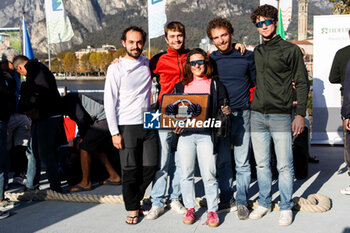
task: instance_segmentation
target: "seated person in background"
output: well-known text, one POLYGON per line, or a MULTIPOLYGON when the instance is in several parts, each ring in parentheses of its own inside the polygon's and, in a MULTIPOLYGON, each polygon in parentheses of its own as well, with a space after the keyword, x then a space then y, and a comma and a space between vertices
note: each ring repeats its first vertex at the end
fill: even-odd
MULTIPOLYGON (((179 139, 177 148, 181 169, 181 187, 184 204, 187 210, 186 214, 183 218, 184 224, 193 224, 195 220, 195 188, 194 177, 196 158, 198 161, 200 171, 204 185, 206 199, 208 208, 207 223, 210 227, 216 227, 219 225, 218 210, 218 185, 216 177, 216 159, 214 134, 212 129, 206 129, 199 131, 186 131, 182 133, 179 139)), ((217 79, 213 78, 213 66, 209 59, 208 55, 201 49, 193 49, 188 54, 184 70, 184 77, 183 81, 175 85, 175 89, 174 93, 197 94, 211 94, 210 109, 212 110, 209 114, 213 119, 216 115, 217 109, 221 108, 224 114, 228 115, 232 112, 229 107, 224 105, 224 99, 228 98, 226 90, 224 86, 217 79)), ((178 127, 174 133, 180 133, 181 131, 178 127)))
POLYGON ((119 176, 112 166, 106 155, 103 151, 107 143, 112 143, 107 123, 103 104, 85 95, 70 93, 63 97, 64 114, 68 116, 78 124, 79 132, 81 138, 79 143, 80 145, 80 157, 82 172, 82 178, 81 182, 77 184, 70 189, 70 192, 75 192, 91 190, 90 168, 91 166, 91 155, 96 155, 97 157, 105 167, 109 175, 109 177, 102 183, 109 185, 117 185, 121 184, 121 180, 119 176))

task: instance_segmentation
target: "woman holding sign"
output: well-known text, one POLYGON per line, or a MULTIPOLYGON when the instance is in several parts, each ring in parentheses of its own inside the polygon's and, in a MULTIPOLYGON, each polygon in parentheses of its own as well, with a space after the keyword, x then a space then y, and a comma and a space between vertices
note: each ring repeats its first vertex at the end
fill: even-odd
MULTIPOLYGON (((195 165, 196 158, 197 158, 204 186, 208 209, 208 213, 207 224, 211 227, 216 227, 220 224, 217 212, 218 208, 218 184, 216 178, 216 170, 215 137, 213 128, 198 128, 189 130, 184 129, 184 131, 176 129, 175 132, 182 132, 178 142, 177 151, 179 157, 182 173, 181 188, 184 204, 187 209, 187 212, 183 219, 184 224, 193 224, 195 220, 195 185, 194 181, 195 165)), ((184 72, 184 77, 183 81, 175 85, 174 93, 178 94, 182 93, 187 94, 209 94, 208 114, 209 118, 216 118, 219 108, 226 115, 230 114, 231 110, 228 106, 224 106, 224 100, 227 99, 227 93, 224 86, 213 76, 213 66, 207 54, 200 48, 191 50, 187 57, 184 72)))

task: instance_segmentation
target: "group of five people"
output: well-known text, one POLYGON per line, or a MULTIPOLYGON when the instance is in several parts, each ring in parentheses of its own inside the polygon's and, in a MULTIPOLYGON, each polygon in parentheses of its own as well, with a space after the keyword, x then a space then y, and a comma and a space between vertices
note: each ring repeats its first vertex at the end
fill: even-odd
POLYGON ((195 196, 194 182, 195 162, 197 158, 204 186, 208 210, 207 224, 214 227, 219 225, 218 210, 237 207, 238 219, 259 219, 269 212, 271 205, 271 188, 272 178, 270 166, 270 143, 272 137, 276 153, 280 195, 281 199, 279 225, 289 225, 292 221, 293 168, 292 135, 303 133, 308 91, 308 80, 302 54, 298 47, 284 40, 276 34, 278 10, 270 5, 263 5, 255 9, 251 15, 251 19, 263 39, 263 44, 256 47, 254 52, 239 53, 240 44, 232 44, 234 30, 229 20, 218 17, 210 21, 207 28, 207 34, 218 50, 208 56, 202 49, 185 50, 185 26, 179 22, 170 22, 165 27, 165 40, 168 45, 167 51, 153 57, 150 61, 141 55, 146 39, 146 34, 141 28, 134 26, 125 29, 121 39, 126 51, 126 55, 108 68, 105 86, 104 103, 108 125, 114 146, 120 150, 122 173, 123 197, 129 214, 126 219, 127 224, 137 224, 139 215, 147 213, 139 206, 147 187, 153 181, 151 197, 152 206, 145 219, 155 219, 163 213, 166 202, 166 192, 169 196, 170 208, 183 215, 183 223, 192 224, 195 220, 195 196), (216 137, 211 129, 200 131, 187 131, 181 128, 171 131, 163 129, 156 131, 143 128, 142 112, 150 109, 151 82, 152 77, 156 77, 160 85, 159 104, 163 95, 171 93, 200 94, 209 94, 211 110, 210 115, 215 118, 219 109, 231 119, 231 134, 226 137, 216 137), (251 143, 253 147, 257 166, 257 174, 259 189, 259 205, 251 214, 248 209, 248 191, 250 183, 250 167, 249 160, 251 143), (233 195, 233 174, 231 164, 231 145, 233 149, 237 173, 236 178, 237 195, 235 205, 233 195), (294 81, 297 94, 296 116, 292 120, 292 81, 294 81), (171 149, 176 133, 179 137, 176 152, 171 149), (250 88, 256 86, 252 102, 250 105, 250 88), (224 105, 224 98, 229 100, 229 106, 224 105), (180 202, 181 195, 185 208, 180 202), (167 193, 168 177, 170 185, 167 193))

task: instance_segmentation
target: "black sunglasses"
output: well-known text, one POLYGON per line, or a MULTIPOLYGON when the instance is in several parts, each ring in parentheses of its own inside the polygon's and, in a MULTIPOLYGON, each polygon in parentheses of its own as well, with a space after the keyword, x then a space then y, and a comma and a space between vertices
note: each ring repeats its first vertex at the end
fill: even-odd
POLYGON ((195 61, 191 61, 189 62, 191 66, 196 66, 196 64, 201 65, 202 65, 206 62, 203 60, 197 60, 195 61))
POLYGON ((275 19, 274 18, 270 18, 272 19, 268 19, 263 21, 258 22, 255 24, 257 28, 261 28, 263 27, 263 23, 264 24, 267 26, 271 25, 271 23, 272 25, 275 19))

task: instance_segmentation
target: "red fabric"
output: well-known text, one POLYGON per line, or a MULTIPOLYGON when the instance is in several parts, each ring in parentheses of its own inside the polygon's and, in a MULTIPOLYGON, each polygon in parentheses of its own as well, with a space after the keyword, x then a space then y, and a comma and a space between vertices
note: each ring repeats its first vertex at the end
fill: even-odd
POLYGON ((64 117, 64 126, 67 139, 67 141, 68 141, 70 145, 71 143, 76 136, 76 122, 72 120, 68 117, 64 117))
POLYGON ((174 50, 169 47, 165 53, 158 54, 151 59, 150 63, 150 67, 153 74, 158 74, 160 78, 159 81, 161 88, 158 101, 160 102, 163 94, 173 93, 174 88, 175 84, 183 80, 183 71, 185 63, 189 50, 185 50, 179 51, 174 50))
POLYGON ((254 90, 255 92, 256 87, 253 87, 249 89, 250 93, 250 97, 249 101, 252 102, 253 98, 254 90))

